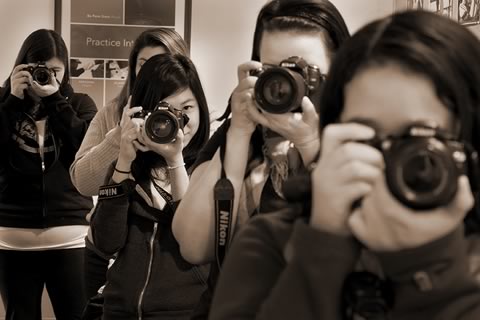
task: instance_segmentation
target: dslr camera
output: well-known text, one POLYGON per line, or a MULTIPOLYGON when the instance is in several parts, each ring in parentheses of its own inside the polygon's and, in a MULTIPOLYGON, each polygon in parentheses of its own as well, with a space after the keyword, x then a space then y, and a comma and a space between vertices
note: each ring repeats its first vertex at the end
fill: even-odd
POLYGON ((458 141, 438 128, 435 124, 420 122, 407 127, 398 135, 383 137, 377 136, 370 140, 365 142, 381 151, 384 157, 386 166, 385 171, 386 182, 391 193, 404 205, 415 210, 430 210, 450 203, 457 193, 457 182, 460 175, 465 174, 469 178, 472 191, 477 191, 479 178, 478 167, 478 156, 471 146, 466 143, 458 141))
POLYGON ((301 101, 305 95, 314 100, 318 99, 320 92, 320 86, 325 77, 320 71, 318 67, 313 65, 309 65, 305 60, 297 56, 293 56, 280 62, 279 66, 271 65, 264 65, 260 68, 250 72, 250 75, 258 77, 254 90, 255 94, 255 99, 260 108, 269 113, 281 114, 289 112, 296 112, 300 110, 301 101))
POLYGON ((32 75, 33 80, 37 82, 39 84, 43 86, 49 84, 51 81, 51 76, 55 76, 55 72, 42 63, 40 63, 35 66, 29 66, 25 69, 32 75))
POLYGON ((140 118, 144 119, 144 129, 148 137, 153 141, 160 144, 167 144, 175 141, 179 129, 182 130, 189 120, 188 116, 181 111, 177 110, 167 102, 163 101, 160 101, 153 110, 143 110, 137 113, 132 117, 136 118, 140 118))
POLYGON ((366 271, 357 271, 349 274, 344 282, 342 290, 342 308, 344 312, 344 320, 356 320, 360 319, 369 320, 378 320, 383 319, 387 320, 394 305, 395 299, 395 295, 392 283, 387 279, 382 279, 373 273, 366 271))

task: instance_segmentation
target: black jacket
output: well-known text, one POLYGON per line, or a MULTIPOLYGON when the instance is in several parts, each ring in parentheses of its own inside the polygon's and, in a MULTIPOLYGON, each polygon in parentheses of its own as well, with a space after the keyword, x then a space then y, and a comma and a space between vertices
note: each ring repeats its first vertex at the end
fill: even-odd
POLYGON ((108 185, 100 188, 99 197, 91 222, 94 244, 104 255, 110 256, 117 253, 114 263, 107 273, 107 283, 103 292, 104 298, 103 320, 148 319, 189 319, 192 311, 206 287, 206 275, 208 270, 190 264, 182 258, 178 244, 173 235, 171 228, 175 204, 165 206, 164 211, 151 207, 151 196, 148 185, 138 185, 132 180, 126 180, 119 184, 108 185), (139 192, 145 196, 140 196, 139 192))
POLYGON ((0 226, 30 228, 43 228, 55 226, 87 224, 85 217, 93 205, 92 199, 81 195, 72 184, 69 173, 69 168, 87 130, 89 124, 98 109, 92 99, 86 94, 74 93, 72 89, 64 96, 58 92, 41 99, 39 111, 46 117, 46 127, 44 147, 44 158, 42 162, 37 139, 37 133, 34 116, 32 110, 33 103, 31 99, 20 99, 0 89, 0 97, 4 97, 0 103, 0 147, 2 151, 0 155, 0 226))

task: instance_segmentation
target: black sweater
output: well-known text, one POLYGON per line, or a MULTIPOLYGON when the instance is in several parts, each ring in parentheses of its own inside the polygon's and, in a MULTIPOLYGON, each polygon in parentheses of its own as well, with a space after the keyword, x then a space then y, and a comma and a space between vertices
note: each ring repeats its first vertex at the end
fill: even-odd
POLYGON ((69 168, 87 130, 89 124, 98 109, 89 95, 71 92, 65 97, 58 92, 46 97, 42 98, 41 103, 46 119, 46 128, 44 146, 44 158, 42 162, 37 137, 37 131, 35 121, 30 112, 32 102, 28 99, 19 99, 0 90, 0 96, 5 96, 4 100, 0 102, 0 147, 2 151, 0 155, 0 226, 28 228, 43 228, 55 226, 74 225, 83 225, 87 224, 85 217, 93 205, 91 198, 82 196, 73 185, 70 179, 69 168))

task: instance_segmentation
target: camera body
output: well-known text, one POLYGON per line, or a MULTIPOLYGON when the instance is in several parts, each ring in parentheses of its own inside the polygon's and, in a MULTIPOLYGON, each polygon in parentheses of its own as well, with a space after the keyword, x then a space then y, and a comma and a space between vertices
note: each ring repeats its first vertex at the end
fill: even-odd
POLYGON ((455 196, 458 188, 457 183, 459 176, 463 174, 468 175, 472 191, 476 191, 479 181, 478 164, 478 155, 468 144, 455 140, 438 128, 435 124, 420 122, 407 127, 404 131, 395 136, 381 137, 377 136, 370 140, 364 142, 376 148, 382 152, 385 160, 385 174, 387 186, 392 194, 404 205, 415 210, 430 210, 450 203, 455 196))
POLYGON ((394 306, 395 296, 392 283, 388 280, 382 279, 373 273, 366 271, 355 271, 348 275, 344 282, 342 290, 342 308, 344 312, 344 317, 346 320, 365 319, 388 319, 390 312, 394 306))
POLYGON ((51 77, 54 76, 54 71, 49 68, 45 65, 41 63, 40 63, 35 66, 29 66, 25 69, 32 75, 33 80, 37 82, 39 84, 43 86, 49 84, 51 81, 51 77))
POLYGON ((313 65, 309 65, 303 58, 296 56, 292 56, 280 62, 279 66, 265 65, 261 68, 251 71, 250 75, 258 77, 254 90, 257 103, 262 110, 270 113, 281 114, 300 110, 301 102, 304 96, 307 96, 314 101, 320 96, 320 88, 325 76, 320 71, 318 67, 313 65))
POLYGON ((188 116, 181 111, 177 110, 167 102, 163 101, 160 101, 153 110, 143 110, 137 113, 132 117, 136 118, 140 118, 144 119, 144 129, 147 136, 156 143, 163 144, 167 144, 175 141, 179 129, 182 130, 189 120, 188 116))

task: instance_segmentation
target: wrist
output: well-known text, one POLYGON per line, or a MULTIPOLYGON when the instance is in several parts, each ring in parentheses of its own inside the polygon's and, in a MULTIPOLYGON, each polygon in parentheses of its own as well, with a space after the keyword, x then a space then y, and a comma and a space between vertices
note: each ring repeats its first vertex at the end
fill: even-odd
POLYGON ((320 149, 320 141, 318 137, 315 138, 304 142, 298 143, 293 142, 296 149, 297 149, 301 156, 304 164, 306 166, 310 165, 315 159, 320 149))
POLYGON ((172 159, 166 159, 167 167, 167 169, 173 169, 185 166, 185 162, 184 161, 183 156, 172 159))

